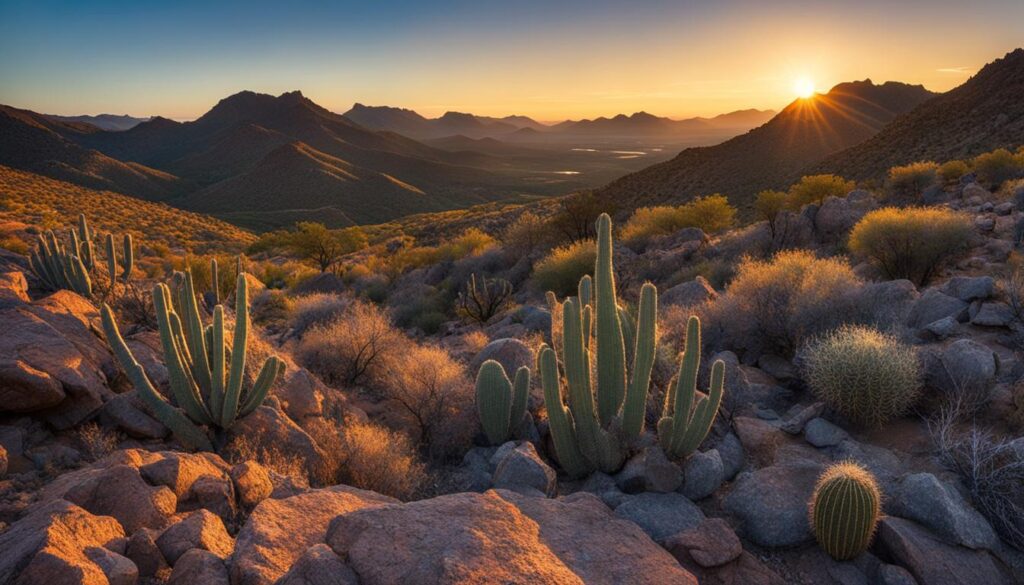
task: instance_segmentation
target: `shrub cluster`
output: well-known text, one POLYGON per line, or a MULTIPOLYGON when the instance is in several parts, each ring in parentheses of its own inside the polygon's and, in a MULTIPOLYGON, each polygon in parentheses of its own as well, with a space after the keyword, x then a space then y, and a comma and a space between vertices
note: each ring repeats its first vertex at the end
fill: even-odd
POLYGON ((800 356, 805 379, 816 396, 855 424, 878 427, 892 419, 905 413, 918 399, 921 386, 921 371, 915 348, 901 342, 893 336, 871 328, 856 326, 844 326, 812 341, 805 347, 800 356))
POLYGON ((666 235, 687 227, 697 227, 708 233, 716 233, 732 227, 735 219, 736 210, 723 195, 716 194, 704 197, 699 197, 681 206, 664 206, 648 207, 637 209, 622 229, 621 236, 624 241, 638 242, 654 236, 666 235))
POLYGON ((888 185, 892 194, 900 196, 919 196, 923 191, 936 184, 938 177, 938 164, 930 161, 921 161, 902 166, 891 167, 888 174, 888 185))
POLYGON ((938 175, 946 185, 954 184, 971 170, 967 163, 961 160, 951 160, 939 166, 937 170, 938 175))
POLYGON ((977 173, 979 180, 985 183, 992 189, 996 189, 1005 181, 1024 175, 1024 150, 1013 153, 1006 149, 998 149, 979 155, 972 160, 973 169, 977 173))
POLYGON ((405 337, 392 326, 386 313, 373 304, 354 300, 340 317, 309 329, 297 346, 295 354, 298 361, 330 384, 351 385, 370 383, 383 379, 386 361, 391 355, 401 351, 400 346, 405 337))
POLYGON ((855 188, 855 183, 838 176, 827 174, 803 176, 800 181, 790 187, 788 194, 788 204, 793 209, 798 209, 807 204, 814 204, 821 205, 829 196, 844 197, 855 188))
POLYGON ((553 291, 560 296, 574 295, 581 276, 592 273, 596 257, 596 246, 594 240, 584 240, 556 248, 535 265, 533 277, 538 287, 545 291, 553 291))

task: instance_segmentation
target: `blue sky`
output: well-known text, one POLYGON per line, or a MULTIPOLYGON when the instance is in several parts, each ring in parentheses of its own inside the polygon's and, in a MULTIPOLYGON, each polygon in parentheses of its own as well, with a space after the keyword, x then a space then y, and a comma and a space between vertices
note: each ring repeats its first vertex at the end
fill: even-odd
POLYGON ((603 2, 447 2, 118 2, 12 2, 0 0, 0 103, 60 114, 110 112, 188 118, 200 115, 222 97, 244 89, 276 93, 298 88, 322 105, 341 112, 356 102, 411 107, 431 116, 452 109, 492 115, 522 113, 545 119, 604 115, 641 110, 674 117, 713 114, 744 107, 779 108, 791 99, 795 78, 811 78, 819 91, 848 79, 903 80, 943 91, 961 83, 981 65, 1024 43, 1024 0, 901 2, 603 2))

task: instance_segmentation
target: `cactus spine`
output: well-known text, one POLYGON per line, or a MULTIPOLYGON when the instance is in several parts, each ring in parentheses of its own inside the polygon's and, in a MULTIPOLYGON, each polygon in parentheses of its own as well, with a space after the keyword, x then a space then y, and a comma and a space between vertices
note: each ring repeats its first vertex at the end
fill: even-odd
POLYGON ((525 416, 530 379, 530 369, 524 365, 515 372, 514 381, 510 381, 502 365, 495 360, 487 360, 481 366, 476 381, 476 402, 481 424, 489 442, 494 446, 508 441, 513 432, 522 422, 525 416))
POLYGON ((103 305, 103 324, 105 333, 120 362, 140 394, 158 417, 186 447, 203 450, 212 450, 212 444, 199 425, 207 425, 223 430, 229 429, 238 418, 246 416, 262 403, 273 384, 284 369, 284 362, 276 356, 269 357, 263 365, 252 387, 246 393, 242 390, 246 356, 246 345, 249 324, 247 286, 244 277, 240 275, 236 289, 236 318, 229 362, 225 353, 226 345, 223 305, 215 306, 212 325, 204 327, 201 321, 190 272, 175 277, 178 312, 172 300, 172 289, 160 283, 152 290, 159 330, 172 393, 179 410, 154 391, 152 384, 131 353, 121 336, 109 307, 103 305))
MULTIPOLYGON (((615 472, 624 462, 628 442, 638 437, 643 430, 646 401, 654 359, 657 296, 655 287, 648 282, 642 289, 637 324, 630 319, 623 327, 623 312, 617 303, 612 262, 612 235, 610 216, 603 214, 597 221, 598 240, 594 279, 586 276, 580 281, 578 297, 568 299, 561 304, 562 332, 559 356, 547 346, 542 348, 538 361, 552 433, 560 464, 570 475, 581 476, 596 469, 606 472, 615 472), (563 403, 557 356, 563 361, 567 393, 563 403), (627 343, 632 344, 633 364, 631 375, 627 380, 627 343), (591 341, 593 337, 596 380, 591 375, 591 341)), ((549 294, 549 303, 558 302, 549 294)))
POLYGON ((855 463, 843 462, 832 466, 824 472, 818 481, 809 506, 810 523, 818 543, 833 558, 840 561, 853 559, 865 551, 870 544, 879 518, 881 495, 875 480, 869 472, 855 463))
POLYGON ((696 389, 701 353, 700 320, 692 315, 688 321, 685 348, 674 387, 670 387, 665 401, 662 418, 658 422, 658 437, 663 448, 670 457, 685 458, 694 452, 709 432, 714 421, 723 396, 724 380, 724 362, 717 360, 712 367, 709 393, 705 395, 696 389))

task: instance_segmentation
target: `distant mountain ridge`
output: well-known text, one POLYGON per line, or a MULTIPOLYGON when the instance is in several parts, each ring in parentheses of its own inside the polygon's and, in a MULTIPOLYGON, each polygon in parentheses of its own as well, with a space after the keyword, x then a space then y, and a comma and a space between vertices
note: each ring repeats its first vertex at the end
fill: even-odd
POLYGON ((64 122, 77 122, 90 124, 103 130, 112 131, 120 131, 127 130, 143 122, 150 120, 150 117, 142 118, 125 115, 104 114, 94 115, 62 116, 58 115, 46 114, 46 116, 52 119, 64 122))
POLYGON ((745 206, 759 190, 788 186, 804 169, 832 154, 868 139, 899 115, 909 111, 935 94, 918 85, 889 82, 879 85, 866 80, 838 84, 826 94, 818 94, 812 98, 795 100, 764 125, 715 146, 685 149, 675 158, 623 177, 598 190, 600 195, 625 208, 685 201, 697 196, 719 192, 727 195, 737 204, 745 206))
POLYGON ((420 140, 462 135, 471 138, 479 138, 496 137, 514 132, 522 128, 542 129, 544 125, 526 116, 509 116, 502 118, 479 116, 467 113, 450 111, 438 118, 429 119, 412 110, 387 106, 367 106, 356 102, 343 116, 367 128, 394 132, 420 140))

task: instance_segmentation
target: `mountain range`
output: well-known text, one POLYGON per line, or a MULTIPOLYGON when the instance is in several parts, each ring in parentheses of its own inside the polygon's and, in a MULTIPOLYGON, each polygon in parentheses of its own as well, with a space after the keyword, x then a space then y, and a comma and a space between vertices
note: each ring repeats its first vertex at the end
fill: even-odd
POLYGON ((107 114, 93 115, 63 116, 47 114, 47 117, 62 122, 78 122, 90 124, 103 130, 114 131, 120 131, 127 130, 141 123, 149 120, 151 118, 141 118, 124 115, 107 114))

